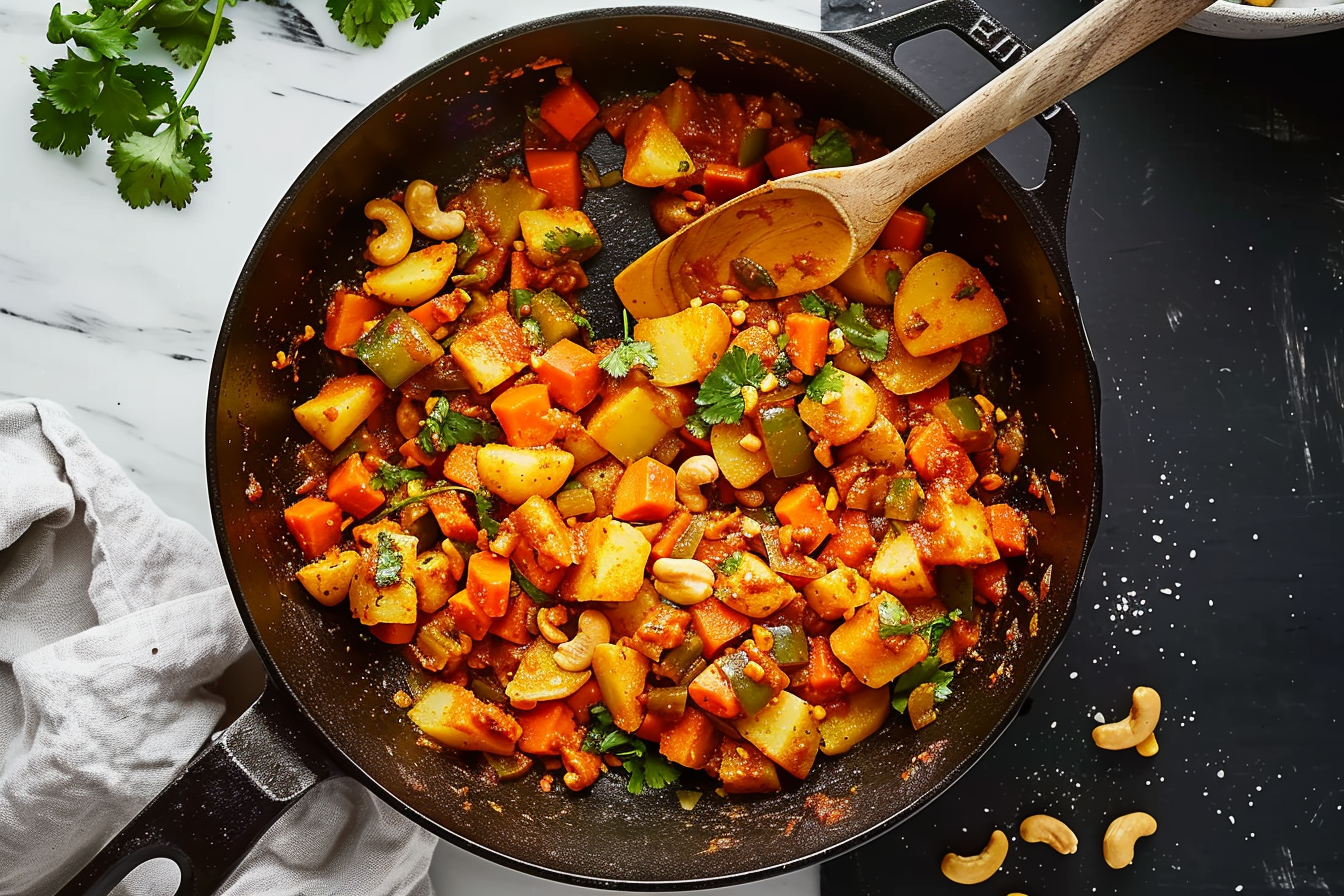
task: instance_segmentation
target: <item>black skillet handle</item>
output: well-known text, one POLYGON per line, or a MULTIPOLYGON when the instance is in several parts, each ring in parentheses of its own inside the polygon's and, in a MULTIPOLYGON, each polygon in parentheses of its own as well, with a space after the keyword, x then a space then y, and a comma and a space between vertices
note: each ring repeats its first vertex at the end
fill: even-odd
MULTIPOLYGON (((938 30, 951 30, 1003 72, 1031 49, 973 0, 934 0, 925 4, 877 22, 847 31, 829 32, 828 36, 842 41, 887 64, 892 64, 895 49, 904 42, 938 30)), ((1043 182, 1028 191, 1036 198, 1060 241, 1064 242, 1070 195, 1078 156, 1079 130, 1077 115, 1062 101, 1036 117, 1052 141, 1043 182)))
POLYGON ((269 826, 312 786, 336 772, 327 759, 312 743, 296 713, 269 680, 259 700, 190 763, 181 774, 95 856, 60 892, 58 896, 105 896, 136 866, 155 858, 168 858, 178 865, 182 877, 176 896, 213 893, 269 826))

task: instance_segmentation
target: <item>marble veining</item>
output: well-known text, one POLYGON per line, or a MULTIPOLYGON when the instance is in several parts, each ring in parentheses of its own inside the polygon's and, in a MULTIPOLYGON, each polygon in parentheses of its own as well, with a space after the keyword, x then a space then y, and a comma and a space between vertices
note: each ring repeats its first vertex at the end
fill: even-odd
MULTIPOLYGON (((213 538, 204 467, 204 417, 211 357, 227 300, 246 255, 275 204, 308 161, 358 110, 409 74, 457 47, 519 22, 576 10, 649 4, 572 0, 520 0, 491 4, 446 3, 441 16, 420 32, 402 23, 378 51, 348 45, 319 1, 240 4, 229 11, 238 37, 218 50, 192 98, 213 138, 214 174, 184 211, 127 208, 117 196, 103 146, 95 143, 77 160, 41 150, 29 139, 29 108, 35 97, 26 68, 51 64, 59 50, 44 39, 52 0, 0 0, 0 136, 4 205, 0 221, 0 397, 34 396, 60 401, 99 445, 163 508, 213 538)), ((431 871, 441 894, 476 892, 557 894, 582 891, 509 871, 444 844, 431 871)), ((724 10, 814 31, 820 22, 817 0, 690 0, 681 5, 724 10)), ((766 882, 713 892, 799 896, 819 892, 818 873, 812 869, 766 882)), ((172 64, 156 47, 146 61, 172 64)))

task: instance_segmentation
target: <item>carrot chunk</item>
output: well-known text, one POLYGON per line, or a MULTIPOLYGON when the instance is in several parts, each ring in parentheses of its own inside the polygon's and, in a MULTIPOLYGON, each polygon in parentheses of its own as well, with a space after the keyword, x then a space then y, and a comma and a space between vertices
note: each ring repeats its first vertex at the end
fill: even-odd
POLYGON ((504 615, 495 620, 491 626, 490 633, 514 644, 525 645, 530 643, 533 637, 527 629, 527 617, 530 609, 535 606, 529 597, 519 591, 511 596, 508 608, 504 615))
POLYGON ((649 522, 666 520, 676 506, 675 485, 675 472, 669 467, 650 457, 642 457, 631 463, 622 476, 616 489, 612 514, 620 520, 649 522))
POLYGON ((595 354, 567 339, 562 339, 550 348, 541 358, 536 370, 539 379, 550 387, 550 395, 554 401, 573 412, 577 412, 584 408, 597 396, 601 381, 599 359, 595 354))
POLYGON ((677 512, 664 524, 651 548, 651 559, 655 560, 668 558, 676 544, 689 527, 692 519, 690 512, 684 508, 677 508, 677 512))
POLYGON ((466 591, 471 600, 491 619, 504 616, 508 608, 511 573, 509 560, 487 551, 479 551, 471 556, 467 568, 466 591))
POLYGON ((284 510, 284 519, 289 530, 307 559, 316 559, 341 540, 342 509, 338 504, 309 495, 284 510))
POLYGON ((842 563, 850 568, 857 568, 876 554, 877 546, 868 523, 867 513, 855 510, 846 510, 841 513, 838 534, 830 540, 818 556, 818 560, 830 569, 842 563))
POLYGON ((540 118, 554 128, 567 140, 573 140, 599 113, 599 105, 585 89, 575 82, 571 81, 552 90, 543 96, 540 106, 540 118))
POLYGON ((481 488, 477 460, 478 445, 459 444, 454 447, 445 460, 443 466, 443 477, 454 483, 475 490, 481 488))
POLYGON ((878 238, 877 246, 882 249, 900 249, 908 251, 917 251, 924 245, 929 219, 921 212, 902 206, 894 214, 878 238))
POLYGON ((742 714, 742 707, 740 702, 727 679, 717 665, 711 664, 694 679, 688 687, 688 696, 705 711, 721 718, 735 718, 742 714))
POLYGON ((578 154, 573 151, 545 150, 526 150, 524 154, 529 177, 533 185, 549 195, 554 206, 559 207, 578 208, 582 201, 583 187, 578 154))
POLYGON ((805 375, 812 375, 825 364, 830 322, 824 318, 804 313, 788 314, 785 320, 785 331, 788 337, 785 352, 795 367, 805 375))
POLYGON ((469 595, 465 590, 450 598, 447 607, 458 629, 476 641, 483 639, 489 632, 493 621, 469 595))
POLYGON ((559 426, 549 413, 552 409, 548 386, 543 382, 509 388, 491 403, 491 408, 510 445, 517 447, 536 447, 548 444, 555 436, 559 426))
POLYGON ((385 643, 395 645, 409 644, 415 637, 418 626, 417 623, 389 623, 383 622, 370 626, 370 633, 385 643))
POLYGON ((767 153, 764 158, 773 178, 781 178, 811 169, 809 153, 814 141, 811 136, 803 135, 787 142, 767 153))
POLYGON ((659 750, 668 760, 691 769, 702 769, 717 750, 721 735, 706 715, 695 706, 688 705, 683 714, 672 726, 663 732, 659 740, 659 750))
POLYGON ((378 508, 386 499, 384 492, 371 486, 372 476, 358 454, 352 454, 329 474, 327 489, 328 498, 338 504, 344 511, 357 518, 366 516, 378 508))
POLYGON ((561 743, 576 733, 574 711, 562 700, 540 701, 534 709, 518 712, 516 718, 522 730, 517 749, 530 754, 541 755, 559 755, 561 743))
POLYGON ((994 504, 985 508, 985 514, 989 524, 993 540, 1001 555, 1006 556, 1019 556, 1025 554, 1028 531, 1028 521, 1026 515, 1020 511, 1005 504, 994 504))
POLYGON ((424 498, 424 502, 433 514, 442 534, 447 538, 470 543, 475 543, 478 533, 477 527, 467 512, 458 493, 450 492, 432 495, 424 498))
POLYGON ((338 289, 326 307, 326 322, 323 340, 325 346, 335 352, 353 345, 364 334, 365 324, 383 315, 389 308, 378 300, 344 289, 338 289))
POLYGON ((720 204, 751 190, 764 182, 764 162, 758 162, 745 168, 716 162, 710 162, 705 166, 703 183, 706 200, 720 204))
POLYGON ((707 659, 713 658, 724 645, 746 632, 751 626, 750 618, 728 607, 716 598, 711 597, 688 608, 692 616, 692 625, 704 644, 703 654, 707 659))
POLYGON ((803 546, 805 552, 810 553, 827 537, 835 533, 837 528, 825 509, 825 500, 814 484, 804 484, 793 489, 781 497, 774 507, 781 524, 793 526, 796 532, 795 540, 803 546))

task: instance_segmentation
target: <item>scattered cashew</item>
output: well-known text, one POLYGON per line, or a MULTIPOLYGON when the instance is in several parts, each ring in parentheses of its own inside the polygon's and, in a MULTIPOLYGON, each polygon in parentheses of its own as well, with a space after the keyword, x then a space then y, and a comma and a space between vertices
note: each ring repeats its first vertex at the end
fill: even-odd
POLYGON ((700 561, 692 559, 663 558, 656 561, 653 566, 654 588, 663 597, 681 606, 688 606, 700 603, 712 594, 715 574, 707 565, 700 561))
POLYGON ((405 211, 396 203, 389 199, 374 199, 365 204, 364 211, 366 218, 382 223, 385 229, 383 233, 370 240, 367 246, 366 256, 377 265, 384 266, 393 265, 405 258, 411 247, 413 233, 410 221, 405 211))
POLYGON ((554 660, 557 666, 565 671, 576 672, 589 668, 595 648, 599 644, 610 643, 611 628, 606 616, 601 611, 590 609, 583 611, 578 620, 578 634, 572 639, 558 646, 554 655, 554 660))
POLYGON ((1037 814, 1024 819, 1020 826, 1020 835, 1025 842, 1036 843, 1046 843, 1061 854, 1073 854, 1077 852, 1078 839, 1072 830, 1063 822, 1049 815, 1037 814))
POLYGON ((717 480, 720 473, 716 460, 707 455, 696 455, 683 462, 676 473, 676 490, 678 500, 692 512, 703 512, 707 507, 707 500, 701 492, 701 487, 717 480))
POLYGON ((451 240, 460 236, 465 227, 466 220, 463 212, 457 210, 444 212, 440 207, 437 198, 437 186, 426 181, 417 179, 411 182, 407 187, 404 194, 404 205, 406 214, 414 228, 422 234, 433 239, 444 240, 451 240))
POLYGON ((1105 860, 1110 867, 1118 869, 1128 866, 1134 859, 1134 844, 1138 838, 1151 835, 1157 831, 1157 823, 1151 815, 1143 812, 1135 812, 1118 817, 1109 824, 1103 839, 1103 853, 1105 860))
POLYGON ((942 873, 953 882, 964 884, 976 884, 987 880, 1002 866, 1008 851, 1008 840, 1001 831, 994 830, 987 846, 979 855, 965 857, 950 853, 945 855, 941 864, 942 873))
POLYGON ((539 609, 536 618, 537 627, 539 634, 552 644, 562 644, 568 640, 568 636, 559 628, 568 621, 568 610, 562 606, 552 606, 539 609))
POLYGON ((1131 713, 1126 719, 1094 728, 1092 734, 1094 742, 1103 749, 1116 750, 1126 749, 1137 746, 1146 740, 1153 731, 1160 717, 1161 703, 1159 693, 1152 689, 1140 686, 1134 690, 1131 713))
POLYGON ((1154 733, 1150 733, 1147 738, 1140 743, 1135 747, 1136 751, 1142 756, 1147 757, 1151 757, 1157 754, 1159 750, 1159 745, 1154 733))

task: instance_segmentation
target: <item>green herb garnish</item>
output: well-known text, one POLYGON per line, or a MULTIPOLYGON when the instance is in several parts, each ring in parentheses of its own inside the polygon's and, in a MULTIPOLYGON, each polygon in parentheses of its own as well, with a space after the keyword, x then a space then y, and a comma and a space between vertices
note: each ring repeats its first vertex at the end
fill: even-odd
POLYGON ((486 532, 489 538, 494 539, 498 534, 499 522, 492 517, 495 507, 495 501, 493 495, 482 487, 471 493, 474 495, 479 527, 486 532))
POLYGON ((554 602, 554 599, 536 586, 523 575, 516 565, 511 562, 512 578, 522 592, 538 606, 547 606, 554 602))
POLYGON ((886 331, 877 329, 867 321, 861 304, 851 303, 844 311, 837 315, 834 322, 844 335, 848 343, 856 348, 864 359, 871 363, 884 360, 887 356, 889 348, 889 335, 886 331))
POLYGON ((440 398, 421 426, 417 439, 420 448, 428 454, 441 453, 458 444, 467 443, 485 443, 502 439, 504 433, 498 427, 486 421, 465 415, 450 409, 448 399, 440 398))
POLYGON ((814 377, 805 390, 806 397, 819 403, 825 403, 828 395, 834 394, 838 395, 842 393, 844 383, 842 372, 836 368, 828 361, 814 377))
POLYGON ((599 755, 611 753, 622 761, 621 768, 631 776, 626 788, 630 793, 639 794, 646 788, 661 789, 679 780, 680 770, 661 755, 656 746, 616 727, 608 709, 599 702, 589 709, 591 721, 582 745, 585 751, 599 755))
POLYGON ((374 584, 380 588, 390 587, 398 583, 401 578, 403 563, 402 556, 387 531, 378 531, 376 539, 376 554, 374 574, 374 584))
POLYGON ((967 282, 963 282, 959 289, 954 295, 954 299, 959 300, 970 298, 979 293, 979 287, 973 283, 967 282))
POLYGON ((726 557, 720 563, 718 567, 718 572, 726 577, 731 577, 738 571, 743 561, 743 555, 741 551, 736 551, 726 557))
POLYGON ((624 337, 621 343, 599 361, 599 368, 615 378, 623 378, 636 366, 641 366, 651 372, 657 369, 658 360, 651 344, 645 341, 634 341, 630 335, 630 318, 628 312, 623 310, 624 337))
POLYGON ((370 484, 373 488, 390 492, 396 491, 399 487, 407 482, 424 479, 426 475, 424 471, 395 466, 377 458, 378 469, 371 479, 370 484))
POLYGON ((738 423, 745 412, 745 402, 742 392, 743 386, 759 387, 767 372, 758 355, 749 354, 739 346, 732 346, 703 381, 695 400, 700 409, 699 415, 705 424, 738 423))
POLYGON ((809 150, 809 157, 813 164, 820 168, 842 167, 852 165, 854 161, 852 148, 848 136, 841 130, 837 128, 826 132, 817 139, 809 150))
POLYGON ((810 314, 830 320, 834 320, 841 310, 837 306, 824 300, 816 292, 809 292, 801 297, 800 303, 804 311, 810 314))
POLYGON ((942 702, 951 696, 950 683, 954 676, 953 670, 941 670, 939 656, 935 653, 896 679, 892 684, 892 706, 895 711, 903 713, 907 711, 909 695, 917 686, 931 681, 935 686, 934 695, 935 702, 942 702))
POLYGON ((582 233, 574 229, 561 227, 545 233, 542 242, 542 249, 551 254, 558 254, 581 251, 594 247, 598 243, 595 235, 591 233, 582 233))
POLYGON ((878 607, 879 626, 878 633, 880 638, 884 639, 901 636, 907 636, 913 634, 914 630, 912 619, 909 612, 899 600, 894 598, 889 600, 883 600, 878 607))

